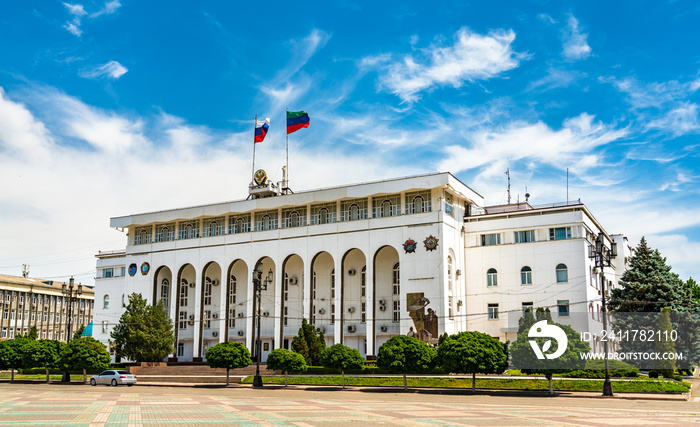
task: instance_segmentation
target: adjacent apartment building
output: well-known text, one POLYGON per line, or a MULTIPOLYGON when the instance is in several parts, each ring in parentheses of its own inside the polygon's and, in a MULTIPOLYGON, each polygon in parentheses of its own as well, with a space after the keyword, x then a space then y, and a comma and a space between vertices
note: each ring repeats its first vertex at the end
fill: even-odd
MULTIPOLYGON (((538 208, 527 203, 485 208, 483 197, 449 173, 438 173, 292 193, 268 181, 261 170, 249 187, 249 199, 111 218, 111 226, 126 233, 127 243, 124 250, 98 253, 94 336, 107 344, 111 330, 118 321, 129 293, 139 292, 152 303, 161 301, 175 324, 176 350, 170 360, 197 361, 205 358, 206 349, 222 341, 240 341, 254 353, 259 312, 262 361, 273 348, 289 348, 304 318, 323 332, 328 344, 341 343, 357 349, 368 358, 374 357, 379 347, 392 336, 405 333, 434 344, 440 334, 479 329, 503 340, 514 338, 507 313, 519 316, 524 306, 548 307, 558 313, 558 320, 568 324, 564 309, 593 309, 592 323, 601 321, 594 313, 601 300, 597 289, 599 278, 587 253, 592 236, 602 232, 608 245, 623 238, 609 235, 580 201, 538 208), (263 280, 259 307, 252 279, 255 270, 263 280)), ((615 284, 625 261, 605 270, 606 278, 615 284)))
POLYGON ((25 335, 30 331, 32 327, 36 327, 39 339, 52 339, 66 342, 69 338, 69 321, 71 334, 81 326, 88 326, 93 319, 94 301, 94 290, 88 286, 74 285, 72 294, 74 298, 69 298, 69 284, 54 281, 4 275, 0 276, 0 339, 11 339, 20 334, 25 335))

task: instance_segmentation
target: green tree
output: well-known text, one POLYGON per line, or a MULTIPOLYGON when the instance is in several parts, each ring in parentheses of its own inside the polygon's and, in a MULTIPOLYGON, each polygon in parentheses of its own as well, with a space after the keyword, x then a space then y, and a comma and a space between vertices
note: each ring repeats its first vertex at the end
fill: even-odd
MULTIPOLYGON (((519 322, 519 327, 516 341, 510 345, 510 354, 513 365, 524 373, 529 374, 540 374, 545 375, 549 382, 549 392, 553 395, 553 375, 585 368, 585 361, 581 359, 580 353, 590 353, 590 347, 587 341, 581 341, 579 333, 569 326, 553 322, 547 309, 538 308, 536 313, 537 317, 528 309, 519 322), (535 353, 529 341, 534 340, 544 354, 551 345, 551 337, 530 337, 529 332, 533 325, 546 320, 547 325, 553 325, 559 327, 565 332, 567 339, 567 346, 563 354, 555 359, 539 359, 535 353)), ((554 351, 559 350, 555 347, 554 351)))
POLYGON ((266 361, 266 369, 271 370, 277 370, 282 371, 285 376, 285 386, 289 385, 287 378, 288 373, 302 373, 306 371, 308 367, 303 356, 295 352, 282 348, 272 350, 269 354, 266 361))
POLYGON ((322 354, 320 362, 322 366, 329 368, 340 369, 342 377, 342 388, 345 388, 344 372, 349 369, 358 369, 364 367, 364 360, 358 350, 339 344, 335 344, 325 349, 322 354))
MULTIPOLYGON (((675 353, 675 345, 671 335, 673 328, 671 321, 670 311, 668 307, 664 307, 661 311, 658 322, 657 331, 659 332, 655 341, 655 352, 660 354, 667 353, 675 353)), ((662 374, 665 378, 672 378, 676 369, 675 359, 661 359, 656 362, 655 370, 662 374)))
MULTIPOLYGON (((379 349, 377 359, 377 366, 389 372, 394 373, 403 374, 404 386, 404 390, 407 390, 407 384, 406 373, 424 373, 431 369, 438 352, 432 347, 414 337, 402 335, 397 335, 385 342, 379 349)), ((444 343, 444 338, 440 338, 444 343)))
POLYGON ((206 353, 206 363, 213 368, 225 368, 227 373, 226 385, 229 386, 229 373, 230 369, 234 369, 246 367, 252 363, 248 349, 242 343, 232 342, 222 342, 208 349, 206 353))
POLYGON ((696 281, 691 277, 690 277, 686 283, 686 285, 690 290, 696 302, 700 303, 700 287, 696 281))
POLYGON ((46 382, 49 382, 49 370, 52 368, 59 368, 60 357, 65 344, 59 341, 41 339, 43 340, 28 341, 23 347, 23 362, 24 368, 45 368, 46 374, 46 382))
MULTIPOLYGON (((643 237, 630 260, 630 268, 622 274, 620 281, 621 288, 613 289, 608 309, 612 312, 612 324, 614 330, 627 331, 643 329, 650 325, 656 325, 659 320, 659 313, 665 307, 669 308, 673 329, 678 332, 678 339, 675 343, 676 350, 684 354, 683 363, 689 367, 693 364, 700 362, 700 303, 696 298, 696 283, 691 278, 685 283, 675 274, 657 249, 650 248, 643 237)), ((649 342, 638 340, 622 340, 621 349, 626 352, 652 352, 649 342)), ((642 368, 650 368, 637 361, 637 365, 642 368)))
POLYGON ((84 331, 86 327, 85 325, 80 325, 75 331, 72 337, 72 341, 73 340, 81 338, 82 334, 84 331))
MULTIPOLYGON (((83 381, 86 382, 87 370, 95 371, 105 369, 109 367, 111 361, 110 356, 104 344, 91 337, 85 337, 69 342, 63 349, 61 355, 59 364, 65 372, 72 370, 83 370, 83 381)), ((68 376, 68 381, 70 381, 70 376, 68 376)))
POLYGON ((129 302, 118 323, 111 333, 116 355, 133 361, 148 362, 156 362, 161 361, 169 354, 173 352, 174 346, 174 338, 173 323, 167 314, 161 300, 154 306, 148 304, 141 294, 133 293, 128 298, 129 302))
POLYGON ((0 369, 11 369, 11 381, 14 381, 14 371, 23 367, 23 347, 28 341, 27 339, 19 337, 10 340, 0 341, 0 369))
POLYGON ((292 350, 297 353, 302 355, 309 366, 319 366, 321 356, 326 348, 325 338, 323 332, 317 330, 315 326, 307 322, 306 319, 302 319, 302 324, 296 336, 292 339, 292 350))
POLYGON ((468 331, 452 335, 443 340, 437 351, 437 362, 446 372, 455 373, 471 373, 473 381, 472 390, 475 391, 475 377, 477 373, 486 374, 495 374, 502 373, 508 365, 508 357, 507 344, 503 343, 487 334, 474 331, 468 331))

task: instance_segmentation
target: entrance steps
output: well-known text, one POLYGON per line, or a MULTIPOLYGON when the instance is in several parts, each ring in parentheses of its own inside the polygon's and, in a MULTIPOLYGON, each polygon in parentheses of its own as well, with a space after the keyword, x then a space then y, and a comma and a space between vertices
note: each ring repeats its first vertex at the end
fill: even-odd
MULTIPOLYGON (((186 383, 226 383, 226 369, 212 368, 205 364, 184 364, 170 363, 166 366, 134 366, 129 370, 137 375, 138 381, 143 382, 186 383)), ((244 378, 248 376, 254 376, 256 371, 256 365, 254 364, 244 368, 230 370, 230 383, 238 383, 244 378)), ((260 373, 262 376, 273 375, 278 375, 282 372, 267 370, 265 364, 261 363, 260 368, 260 373)))

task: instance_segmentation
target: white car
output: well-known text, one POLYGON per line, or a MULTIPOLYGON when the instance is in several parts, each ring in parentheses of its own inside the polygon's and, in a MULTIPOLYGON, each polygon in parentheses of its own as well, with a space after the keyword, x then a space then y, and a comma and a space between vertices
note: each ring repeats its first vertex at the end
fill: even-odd
POLYGON ((90 378, 90 385, 95 386, 98 384, 112 385, 113 386, 122 385, 133 386, 137 381, 136 376, 126 371, 122 370, 106 370, 99 374, 90 378))

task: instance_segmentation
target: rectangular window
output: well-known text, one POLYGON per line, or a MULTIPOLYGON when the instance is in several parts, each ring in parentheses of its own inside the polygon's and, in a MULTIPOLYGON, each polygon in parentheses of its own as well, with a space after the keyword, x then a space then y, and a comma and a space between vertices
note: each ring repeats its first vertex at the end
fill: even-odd
POLYGON ((206 279, 205 283, 204 292, 204 305, 211 305, 212 303, 212 285, 210 281, 206 279))
POLYGON ((527 230, 523 231, 518 231, 514 232, 514 242, 517 243, 521 243, 534 242, 535 240, 535 231, 533 230, 527 230))
POLYGON ((2 335, 1 333, 0 338, 7 338, 7 328, 2 328, 2 335))
POLYGON ((557 302, 558 312, 559 316, 566 317, 570 316, 569 315, 569 300, 558 300, 557 302))
POLYGON ((3 315, 3 319, 8 319, 9 315, 9 309, 4 309, 3 315))
POLYGON ((361 323, 365 323, 366 321, 366 304, 367 303, 363 302, 361 304, 361 323))
POLYGON ((106 268, 104 269, 103 270, 103 278, 109 278, 113 277, 114 273, 113 268, 106 268))
POLYGON ((288 307, 285 306, 284 309, 284 316, 283 321, 284 326, 287 326, 288 324, 288 307))
POLYGON ((108 331, 108 321, 104 320, 106 321, 102 321, 102 333, 107 333, 108 331))
POLYGON ((178 223, 179 229, 179 234, 178 239, 180 240, 191 239, 200 237, 199 223, 198 219, 193 221, 187 221, 178 223))
POLYGON ((400 321, 400 301, 396 300, 394 301, 393 302, 393 313, 392 322, 396 322, 395 323, 400 321))
POLYGON ((235 308, 229 308, 228 325, 229 328, 235 328, 235 321, 236 313, 235 308))
POLYGON ((331 324, 334 324, 335 322, 335 304, 331 304, 331 324))
POLYGON ((187 328, 187 312, 183 311, 180 311, 179 314, 179 329, 183 330, 187 328))
POLYGON ((188 285, 187 281, 183 280, 180 287, 180 306, 183 307, 188 305, 188 285))
POLYGON ((454 318, 454 312, 453 307, 454 301, 453 296, 448 296, 448 318, 451 320, 455 319, 454 318))
POLYGON ((207 329, 211 328, 211 321, 212 311, 210 310, 206 310, 204 313, 205 318, 204 321, 204 328, 207 329))
POLYGON ((498 308, 498 304, 488 304, 488 319, 490 320, 494 320, 499 318, 498 308))
POLYGON ((558 228, 549 228, 550 236, 550 240, 564 240, 572 238, 571 227, 562 227, 558 228))
POLYGON ((214 218, 208 218, 203 221, 203 231, 202 233, 203 237, 209 237, 223 235, 225 234, 225 217, 218 217, 214 218))
POLYGON ((491 233, 493 234, 489 234, 481 235, 481 246, 485 246, 500 245, 501 243, 501 238, 500 233, 491 233))
POLYGON ((533 302, 523 302, 522 305, 522 311, 524 316, 525 314, 528 309, 532 312, 534 311, 533 302))

